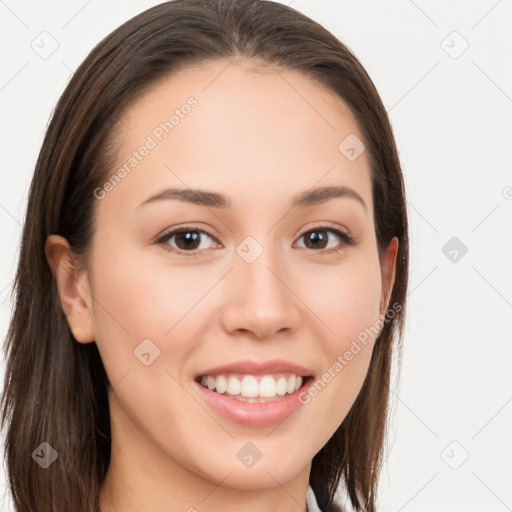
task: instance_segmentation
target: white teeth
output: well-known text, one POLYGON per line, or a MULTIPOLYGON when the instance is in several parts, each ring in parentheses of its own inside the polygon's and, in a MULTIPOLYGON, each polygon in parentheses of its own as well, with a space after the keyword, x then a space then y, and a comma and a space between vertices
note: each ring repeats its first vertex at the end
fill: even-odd
POLYGON ((287 382, 285 377, 280 377, 278 381, 277 380, 276 391, 277 395, 282 396, 286 394, 287 390, 287 382))
POLYGON ((257 397, 258 395, 259 388, 257 379, 253 376, 248 375, 243 378, 240 389, 240 394, 245 397, 257 397))
POLYGON ((241 393, 241 385, 240 381, 236 377, 232 376, 228 378, 227 389, 227 393, 231 395, 237 395, 241 393))
POLYGON ((218 376, 216 379, 216 389, 217 393, 222 394, 226 392, 227 388, 227 380, 222 376, 218 376))
POLYGON ((296 380, 294 376, 290 376, 287 382, 287 386, 286 390, 288 394, 292 394, 295 390, 295 380, 296 380))
POLYGON ((261 380, 259 384, 259 396, 268 398, 276 396, 276 381, 272 377, 268 376, 264 376, 261 380))
POLYGON ((291 375, 287 378, 283 375, 276 377, 272 375, 267 375, 261 376, 259 382, 256 376, 250 375, 245 375, 241 380, 237 377, 233 375, 228 376, 224 375, 213 376, 203 376, 200 381, 203 386, 220 394, 226 394, 251 403, 260 403, 260 397, 264 401, 271 401, 287 394, 291 394, 298 390, 303 384, 303 378, 295 375, 291 375))

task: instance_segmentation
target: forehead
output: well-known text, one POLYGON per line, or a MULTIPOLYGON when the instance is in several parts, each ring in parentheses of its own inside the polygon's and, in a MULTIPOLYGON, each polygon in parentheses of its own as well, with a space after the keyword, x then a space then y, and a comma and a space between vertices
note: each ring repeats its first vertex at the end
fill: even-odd
POLYGON ((357 189, 371 209, 371 181, 366 151, 355 159, 349 159, 343 152, 345 141, 362 141, 363 137, 352 113, 344 101, 334 92, 299 72, 261 64, 245 59, 208 61, 182 69, 162 79, 147 92, 135 100, 123 115, 117 134, 119 149, 116 162, 111 174, 124 167, 123 180, 109 195, 109 202, 118 201, 117 207, 131 208, 142 201, 147 194, 165 186, 176 186, 220 190, 227 195, 236 195, 242 205, 256 198, 266 201, 279 200, 284 194, 292 196, 312 186, 345 185, 357 189))

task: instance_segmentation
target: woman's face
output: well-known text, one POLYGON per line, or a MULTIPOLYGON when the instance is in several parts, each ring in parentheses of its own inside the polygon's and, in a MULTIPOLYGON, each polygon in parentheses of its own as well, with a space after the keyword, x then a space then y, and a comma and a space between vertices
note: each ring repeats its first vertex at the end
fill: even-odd
POLYGON ((362 136, 346 105, 333 93, 300 73, 269 68, 249 69, 253 62, 222 60, 178 72, 144 94, 128 110, 120 123, 118 160, 96 194, 96 229, 85 282, 90 291, 89 318, 76 330, 78 342, 96 341, 111 384, 110 401, 114 447, 138 470, 157 481, 167 474, 191 475, 246 490, 274 486, 309 471, 310 462, 343 421, 358 394, 368 369, 382 306, 392 285, 396 246, 393 242, 379 261, 374 225, 369 160, 361 144, 362 136), (252 397, 241 401, 201 386, 201 381, 224 392, 265 395, 261 402, 252 397))

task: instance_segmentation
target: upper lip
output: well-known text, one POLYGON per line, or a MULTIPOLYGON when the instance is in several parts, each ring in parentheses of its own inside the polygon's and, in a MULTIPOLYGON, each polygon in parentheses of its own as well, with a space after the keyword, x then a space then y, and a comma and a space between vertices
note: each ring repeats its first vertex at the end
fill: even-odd
POLYGON ((292 373, 298 376, 307 377, 312 375, 312 371, 305 367, 282 359, 265 361, 242 360, 210 368, 196 374, 195 378, 203 376, 236 373, 241 373, 251 375, 261 375, 273 373, 292 373))

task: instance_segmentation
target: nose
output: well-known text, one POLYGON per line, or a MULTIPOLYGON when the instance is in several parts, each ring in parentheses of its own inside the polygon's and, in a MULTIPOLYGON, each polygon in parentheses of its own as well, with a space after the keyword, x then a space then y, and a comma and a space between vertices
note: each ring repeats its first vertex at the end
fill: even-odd
POLYGON ((245 333, 259 339, 268 339, 281 332, 294 332, 298 327, 302 317, 300 313, 300 301, 293 292, 293 283, 288 282, 292 279, 290 273, 286 268, 286 262, 278 262, 275 257, 271 257, 270 252, 264 251, 255 261, 249 263, 235 253, 234 267, 227 278, 226 283, 227 288, 222 315, 223 328, 230 334, 245 333))

